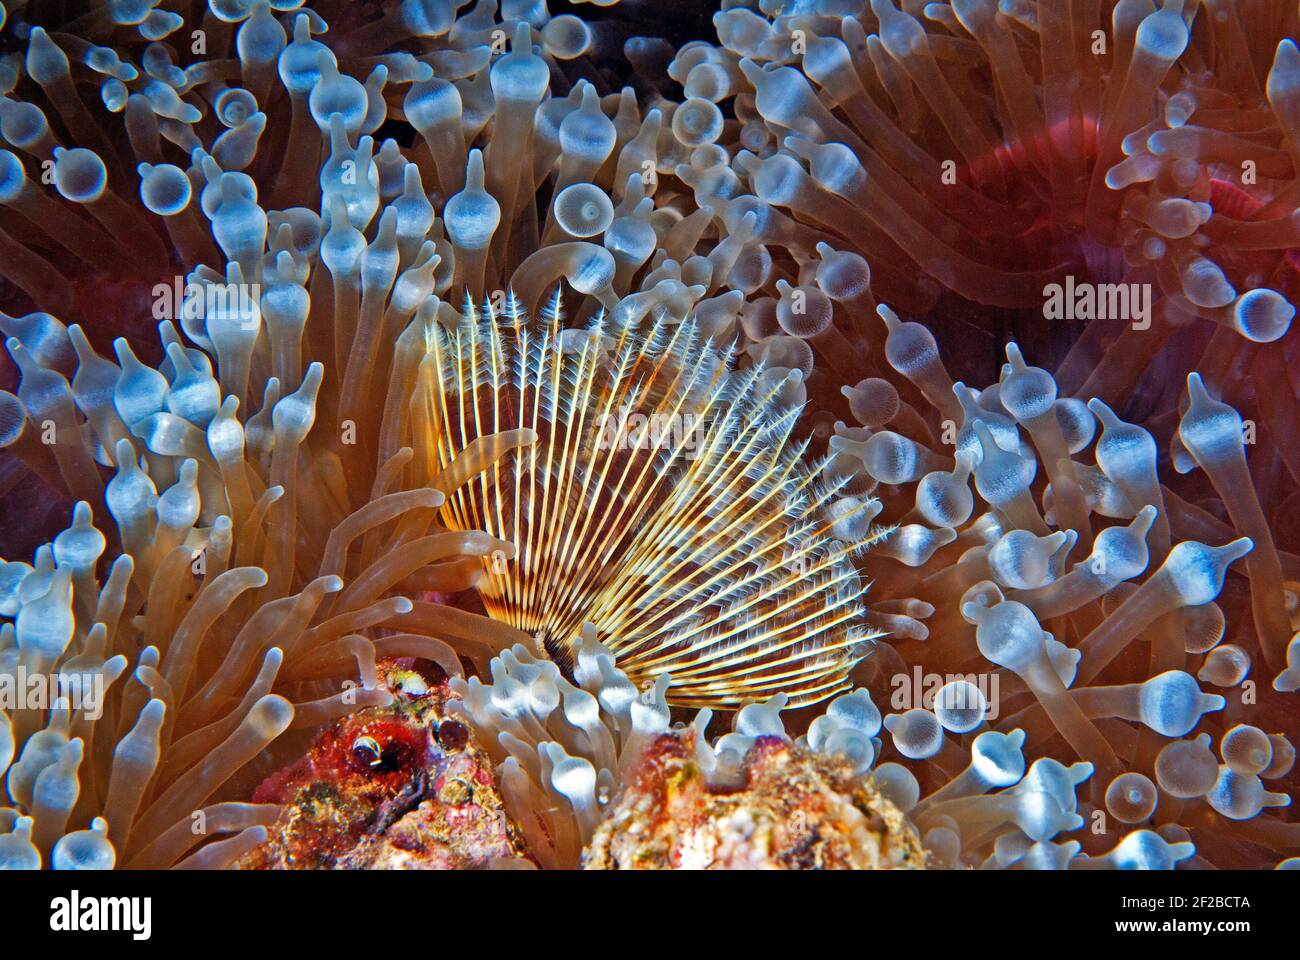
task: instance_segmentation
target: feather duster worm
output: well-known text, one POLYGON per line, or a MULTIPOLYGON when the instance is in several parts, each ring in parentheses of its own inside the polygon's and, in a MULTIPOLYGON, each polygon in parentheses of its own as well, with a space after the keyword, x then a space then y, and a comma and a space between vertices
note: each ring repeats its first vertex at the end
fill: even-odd
POLYGON ((643 335, 634 324, 603 314, 584 329, 562 329, 557 299, 537 323, 522 320, 514 301, 504 316, 468 317, 462 328, 434 333, 422 377, 423 413, 436 466, 442 470, 481 434, 525 430, 539 438, 448 498, 441 514, 452 529, 481 529, 517 546, 516 559, 490 561, 480 591, 490 615, 528 633, 571 677, 580 627, 591 623, 639 688, 671 673, 668 700, 677 705, 737 707, 753 697, 785 692, 796 704, 815 702, 847 689, 849 671, 866 653, 872 633, 862 621, 864 591, 850 558, 884 533, 871 531, 872 501, 852 501, 806 468, 790 435, 799 411, 783 403, 784 373, 773 379, 761 365, 736 374, 712 343, 701 342, 697 320, 660 315, 643 335))

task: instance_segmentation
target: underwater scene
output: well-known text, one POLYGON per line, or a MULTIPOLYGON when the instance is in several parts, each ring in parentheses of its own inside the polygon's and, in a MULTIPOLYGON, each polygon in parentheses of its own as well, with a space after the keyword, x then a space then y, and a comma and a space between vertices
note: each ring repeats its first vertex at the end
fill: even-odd
MULTIPOLYGON (((1300 869, 1295 742, 1300 738, 1300 332, 1300 6, 1290 0, 1 0, 0 52, 0 870, 733 870, 1261 872, 1300 869)), ((130 921, 62 882, 50 929, 91 931, 130 921)), ((956 877, 945 896, 995 897, 1000 882, 956 877)), ((939 879, 895 880, 919 898, 939 879)), ((253 881, 223 874, 221 897, 253 881)), ((1054 896, 1046 877, 1023 902, 1054 896)))

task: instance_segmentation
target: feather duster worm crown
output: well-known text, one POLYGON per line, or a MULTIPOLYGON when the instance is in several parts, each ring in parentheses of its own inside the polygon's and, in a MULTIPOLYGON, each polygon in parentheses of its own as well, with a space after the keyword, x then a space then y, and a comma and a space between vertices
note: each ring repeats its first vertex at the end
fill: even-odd
POLYGON ((463 323, 432 327, 419 395, 437 464, 447 464, 480 436, 533 430, 537 442, 509 454, 474 482, 448 497, 442 519, 453 529, 482 530, 516 545, 516 555, 487 559, 481 593, 490 616, 533 635, 542 650, 571 676, 582 625, 590 622, 638 687, 669 673, 668 699, 675 704, 730 708, 784 691, 796 705, 815 702, 850 688, 848 673, 870 648, 861 583, 851 557, 883 534, 871 526, 876 504, 846 496, 803 463, 804 446, 790 437, 800 409, 783 400, 788 373, 759 365, 738 372, 692 320, 668 315, 639 322, 626 301, 579 329, 563 329, 559 293, 530 321, 512 295, 501 308, 467 306, 463 323))

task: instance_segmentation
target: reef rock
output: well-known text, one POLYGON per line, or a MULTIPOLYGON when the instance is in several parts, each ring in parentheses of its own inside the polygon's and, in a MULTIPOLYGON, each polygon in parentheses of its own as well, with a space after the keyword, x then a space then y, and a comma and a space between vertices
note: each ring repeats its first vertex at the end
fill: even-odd
POLYGON ((777 737, 761 737, 744 757, 742 781, 733 786, 714 783, 697 764, 692 732, 660 735, 631 773, 621 796, 614 802, 584 853, 583 866, 589 869, 922 869, 926 861, 919 838, 902 813, 874 787, 870 776, 855 775, 848 761, 808 750, 777 737))

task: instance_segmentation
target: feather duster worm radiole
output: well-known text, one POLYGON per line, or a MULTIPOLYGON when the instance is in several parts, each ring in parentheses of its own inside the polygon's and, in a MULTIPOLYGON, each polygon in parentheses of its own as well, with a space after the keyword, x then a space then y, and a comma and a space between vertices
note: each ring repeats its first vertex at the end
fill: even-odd
POLYGON ((490 559, 480 590, 489 614, 529 634, 571 676, 580 628, 589 622, 640 688, 669 673, 668 700, 674 704, 736 708, 751 699, 785 692, 795 705, 815 702, 848 689, 848 672, 867 652, 873 632, 863 621, 862 586, 851 557, 887 532, 871 530, 872 502, 840 497, 842 485, 826 485, 802 461, 805 446, 790 439, 799 410, 784 401, 785 370, 773 377, 761 364, 737 373, 714 345, 702 340, 695 320, 661 316, 642 334, 640 326, 603 313, 584 328, 562 329, 558 295, 534 323, 522 318, 513 296, 501 316, 470 309, 462 327, 434 332, 420 381, 436 467, 443 468, 480 435, 526 430, 538 437, 450 495, 441 512, 450 528, 482 530, 517 546, 516 559, 490 559))

